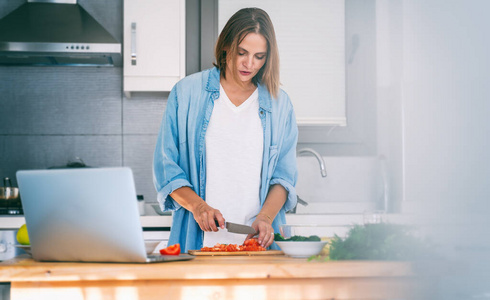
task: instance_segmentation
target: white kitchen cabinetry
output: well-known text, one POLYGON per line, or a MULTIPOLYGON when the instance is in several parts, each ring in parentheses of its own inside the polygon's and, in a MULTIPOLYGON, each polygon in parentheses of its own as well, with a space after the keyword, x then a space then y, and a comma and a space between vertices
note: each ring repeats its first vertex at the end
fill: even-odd
POLYGON ((244 7, 258 7, 264 9, 269 15, 275 28, 280 58, 280 76, 281 86, 289 95, 293 104, 298 125, 319 126, 346 126, 346 41, 345 37, 346 29, 345 9, 346 5, 346 0, 312 0, 308 1, 286 0, 254 0, 240 1, 220 0, 218 4, 219 9, 218 26, 220 32, 228 20, 235 12, 244 7))
POLYGON ((124 0, 124 92, 128 98, 131 92, 161 92, 170 91, 176 82, 185 77, 185 0, 124 0))

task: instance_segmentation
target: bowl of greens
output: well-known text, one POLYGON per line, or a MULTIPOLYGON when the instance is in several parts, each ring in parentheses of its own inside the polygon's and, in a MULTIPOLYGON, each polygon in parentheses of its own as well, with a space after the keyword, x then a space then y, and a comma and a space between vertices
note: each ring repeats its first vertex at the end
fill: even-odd
POLYGON ((328 242, 326 241, 276 241, 276 243, 281 249, 285 255, 296 258, 307 258, 311 256, 318 255, 322 252, 323 249, 328 242))
POLYGON ((297 258, 306 258, 315 255, 319 255, 328 243, 328 239, 325 237, 320 237, 319 235, 317 226, 303 225, 280 225, 280 233, 275 233, 274 239, 276 243, 286 255, 297 258))

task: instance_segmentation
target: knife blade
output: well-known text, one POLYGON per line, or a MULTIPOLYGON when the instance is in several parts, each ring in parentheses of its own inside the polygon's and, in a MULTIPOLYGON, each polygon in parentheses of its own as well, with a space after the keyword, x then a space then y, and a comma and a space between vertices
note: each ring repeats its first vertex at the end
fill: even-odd
MULTIPOLYGON (((229 222, 225 222, 225 227, 228 231, 229 232, 233 233, 246 234, 255 234, 257 233, 253 227, 245 225, 229 222)), ((217 220, 215 220, 216 225, 219 229, 219 224, 217 220)))
POLYGON ((227 228, 228 232, 243 234, 255 234, 256 232, 254 228, 250 226, 239 224, 234 223, 230 222, 225 222, 225 227, 227 228))
POLYGON ((228 231, 229 232, 233 233, 246 234, 255 234, 256 232, 254 228, 250 226, 239 224, 234 223, 230 222, 225 222, 225 226, 228 231))

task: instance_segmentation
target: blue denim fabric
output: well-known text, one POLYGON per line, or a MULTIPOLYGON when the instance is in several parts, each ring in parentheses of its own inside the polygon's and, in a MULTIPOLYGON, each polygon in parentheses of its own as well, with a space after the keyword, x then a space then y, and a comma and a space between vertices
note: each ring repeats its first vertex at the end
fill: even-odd
MULTIPOLYGON (((155 149, 153 165, 153 174, 154 184, 158 193, 158 201, 163 211, 173 211, 173 222, 169 242, 169 246, 179 242, 183 251, 201 249, 203 241, 203 232, 193 218, 192 213, 182 207, 168 195, 177 189, 186 186, 191 187, 199 196, 205 200, 206 173, 205 136, 214 105, 214 100, 219 99, 220 75, 218 68, 213 68, 186 77, 177 83, 173 88, 168 98, 166 109, 162 122, 155 149)), ((295 188, 297 180, 296 149, 298 130, 292 104, 287 94, 281 90, 278 99, 273 99, 265 86, 259 85, 259 113, 264 131, 264 142, 263 161, 261 177, 260 202, 264 204, 270 185, 281 184, 288 192, 288 199, 276 217, 272 225, 275 232, 279 232, 279 224, 285 224, 285 212, 295 207, 297 199, 295 188)), ((278 249, 274 242, 272 249, 278 249)))

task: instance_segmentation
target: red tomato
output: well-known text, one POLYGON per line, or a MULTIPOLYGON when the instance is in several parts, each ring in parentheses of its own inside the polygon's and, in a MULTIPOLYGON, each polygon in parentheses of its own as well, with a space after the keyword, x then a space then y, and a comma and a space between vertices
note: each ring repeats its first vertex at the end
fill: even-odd
POLYGON ((250 240, 246 240, 243 245, 243 251, 265 251, 266 249, 259 244, 257 239, 248 239, 250 240))
POLYGON ((245 241, 244 241, 243 245, 248 246, 253 246, 258 245, 258 240, 256 239, 249 239, 245 241))
POLYGON ((226 247, 225 251, 228 252, 234 252, 238 251, 238 248, 236 244, 228 244, 226 247))
POLYGON ((249 239, 242 244, 244 245, 230 244, 222 244, 218 243, 213 247, 202 247, 199 251, 206 252, 227 252, 248 251, 265 251, 266 249, 260 246, 260 245, 257 240, 258 239, 249 239))
POLYGON ((179 255, 181 251, 180 246, 181 245, 177 243, 177 244, 172 245, 166 248, 161 249, 160 252, 161 255, 179 255))

